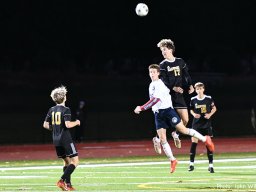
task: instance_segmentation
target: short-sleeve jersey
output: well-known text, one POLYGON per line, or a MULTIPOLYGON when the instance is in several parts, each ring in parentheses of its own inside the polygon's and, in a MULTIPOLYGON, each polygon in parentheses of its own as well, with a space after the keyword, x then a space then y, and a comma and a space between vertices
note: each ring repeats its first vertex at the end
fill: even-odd
POLYGON ((149 86, 149 94, 150 100, 153 96, 154 98, 158 98, 161 100, 155 104, 152 108, 152 111, 155 112, 159 110, 160 109, 173 108, 171 99, 171 95, 169 93, 170 91, 162 81, 163 80, 159 79, 155 81, 152 81, 149 86))
POLYGON ((46 122, 50 122, 49 123, 52 128, 52 132, 53 144, 56 146, 61 146, 66 144, 67 143, 73 143, 71 135, 68 129, 65 125, 65 121, 71 121, 71 112, 70 108, 66 107, 62 105, 57 105, 55 106, 50 108, 45 119, 46 122))
POLYGON ((193 118, 192 127, 192 128, 196 129, 205 128, 209 128, 212 126, 211 123, 211 118, 209 119, 204 118, 204 116, 206 113, 210 113, 212 109, 215 105, 213 100, 211 96, 203 95, 205 96, 201 99, 197 96, 191 98, 190 105, 190 109, 194 111, 196 113, 201 115, 201 117, 199 118, 193 118))
POLYGON ((169 88, 171 92, 170 91, 171 95, 173 92, 174 94, 173 87, 181 87, 184 85, 183 80, 185 80, 185 81, 188 86, 192 85, 192 81, 190 76, 188 72, 188 68, 185 62, 182 58, 175 58, 175 60, 174 61, 170 61, 167 59, 163 60, 160 64, 160 70, 161 78, 165 85, 169 88))

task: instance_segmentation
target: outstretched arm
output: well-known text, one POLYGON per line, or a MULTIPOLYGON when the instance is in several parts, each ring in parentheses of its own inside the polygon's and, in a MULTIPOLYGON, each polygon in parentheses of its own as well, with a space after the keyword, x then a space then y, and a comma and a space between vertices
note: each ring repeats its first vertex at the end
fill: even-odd
POLYGON ((151 98, 148 102, 141 106, 137 106, 134 111, 137 115, 138 114, 142 111, 146 110, 152 107, 159 101, 161 100, 158 98, 152 97, 154 98, 151 98))

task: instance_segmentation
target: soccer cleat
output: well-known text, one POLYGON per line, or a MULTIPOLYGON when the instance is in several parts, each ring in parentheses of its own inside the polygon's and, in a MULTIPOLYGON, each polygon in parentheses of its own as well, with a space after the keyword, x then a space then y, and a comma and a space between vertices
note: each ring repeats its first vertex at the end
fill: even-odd
POLYGON ((67 184, 67 187, 68 191, 74 191, 75 189, 71 184, 67 184))
POLYGON ((68 191, 68 189, 66 184, 62 179, 58 181, 56 185, 64 191, 68 191))
POLYGON ((178 163, 178 161, 176 159, 171 161, 171 166, 170 173, 174 173, 176 168, 176 166, 178 163))
POLYGON ((214 168, 213 167, 209 167, 208 170, 210 173, 214 173, 214 168))
POLYGON ((161 152, 161 146, 160 142, 157 141, 157 137, 155 137, 152 139, 154 147, 156 153, 161 154, 162 150, 161 152))
POLYGON ((214 152, 215 148, 214 144, 211 139, 210 136, 205 136, 206 138, 205 144, 206 146, 209 150, 209 151, 214 152))
POLYGON ((174 132, 176 131, 172 132, 172 136, 174 140, 175 147, 180 148, 181 148, 181 141, 178 136, 175 137, 176 132, 174 132))
POLYGON ((194 170, 194 166, 192 165, 190 165, 188 169, 188 171, 193 171, 194 170))

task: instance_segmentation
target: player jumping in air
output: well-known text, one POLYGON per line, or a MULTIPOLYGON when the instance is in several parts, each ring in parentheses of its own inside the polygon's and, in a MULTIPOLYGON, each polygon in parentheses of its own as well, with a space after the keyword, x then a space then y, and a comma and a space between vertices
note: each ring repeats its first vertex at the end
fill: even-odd
MULTIPOLYGON (((188 68, 186 64, 182 58, 178 58, 173 55, 175 50, 174 42, 170 39, 162 39, 157 45, 160 49, 164 59, 160 64, 160 69, 161 79, 170 90, 170 92, 172 99, 173 106, 176 111, 179 115, 184 125, 186 126, 189 120, 189 117, 186 103, 183 95, 184 91, 183 86, 186 83, 189 88, 188 93, 190 94, 194 92, 194 88, 193 87, 191 78, 188 72, 188 68)), ((172 136, 174 140, 175 145, 177 148, 181 148, 181 142, 178 135, 176 131, 172 132, 172 136)), ((158 138, 154 137, 153 139, 154 147, 157 153, 161 153, 161 147, 158 138)))
MULTIPOLYGON (((200 82, 199 82, 195 84, 195 88, 197 95, 197 96, 191 98, 190 106, 191 108, 190 112, 193 116, 192 129, 196 130, 203 135, 208 135, 211 137, 213 136, 212 131, 211 118, 213 114, 217 111, 217 109, 211 96, 207 95, 204 94, 205 88, 204 84, 200 82)), ((194 169, 194 162, 198 140, 199 139, 197 139, 193 137, 191 138, 192 142, 190 150, 190 162, 188 171, 193 171, 194 169)), ((211 151, 206 147, 207 149, 207 154, 209 162, 209 167, 208 169, 210 173, 214 173, 213 162, 213 152, 211 151)))
POLYGON ((166 129, 171 127, 175 127, 178 131, 186 135, 189 135, 198 139, 205 143, 210 151, 214 151, 214 145, 211 140, 210 136, 204 136, 192 129, 189 129, 185 127, 179 116, 173 108, 172 103, 171 96, 169 93, 170 91, 159 77, 160 73, 160 68, 158 64, 153 64, 149 66, 149 75, 152 81, 149 86, 149 90, 150 100, 145 104, 141 106, 137 106, 134 111, 137 115, 142 111, 152 108, 155 118, 155 122, 156 130, 160 140, 161 144, 166 155, 169 159, 171 163, 170 167, 170 171, 172 174, 175 170, 178 162, 173 155, 170 145, 167 141, 166 134, 166 129))
POLYGON ((45 119, 43 126, 45 128, 52 131, 53 144, 54 144, 56 151, 58 157, 63 159, 64 164, 63 171, 64 172, 60 179, 56 185, 64 191, 68 191, 75 190, 71 184, 71 175, 79 163, 78 153, 75 146, 70 133, 68 129, 80 125, 80 120, 71 121, 71 113, 70 108, 65 106, 67 89, 63 86, 62 86, 52 90, 51 95, 52 100, 57 104, 50 108, 45 119))

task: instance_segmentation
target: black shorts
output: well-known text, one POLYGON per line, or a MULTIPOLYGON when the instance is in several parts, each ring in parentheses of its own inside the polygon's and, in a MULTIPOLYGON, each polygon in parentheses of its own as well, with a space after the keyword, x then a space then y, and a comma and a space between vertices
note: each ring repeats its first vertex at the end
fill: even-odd
POLYGON ((208 127, 210 128, 201 128, 193 129, 197 131, 204 136, 207 135, 211 137, 213 137, 213 134, 212 127, 208 127))
POLYGON ((187 107, 183 94, 179 93, 173 93, 171 94, 172 100, 172 101, 174 109, 187 109, 187 107))
POLYGON ((65 144, 64 146, 55 146, 57 156, 59 157, 57 158, 63 158, 68 157, 72 158, 73 157, 78 156, 78 153, 74 144, 75 143, 67 143, 69 144, 65 144))

